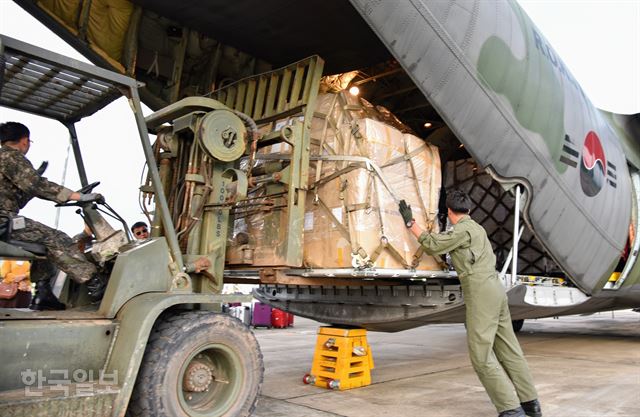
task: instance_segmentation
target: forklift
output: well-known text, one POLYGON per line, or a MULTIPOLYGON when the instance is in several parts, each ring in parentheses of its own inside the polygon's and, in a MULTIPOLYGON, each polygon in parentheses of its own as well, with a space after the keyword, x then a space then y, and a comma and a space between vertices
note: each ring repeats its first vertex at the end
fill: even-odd
MULTIPOLYGON (((262 385, 264 370, 261 351, 253 333, 241 321, 221 312, 224 304, 251 300, 248 296, 222 294, 230 206, 217 202, 233 201, 246 194, 246 173, 231 166, 246 153, 251 130, 251 121, 236 115, 217 101, 204 98, 163 109, 144 120, 138 91, 143 85, 130 77, 100 68, 0 35, 0 102, 2 106, 57 120, 68 128, 82 189, 86 194, 99 185, 88 181, 74 124, 95 113, 121 96, 126 96, 133 112, 151 180, 141 190, 152 197, 155 207, 151 238, 140 241, 132 240, 125 222, 105 201, 63 204, 76 207, 95 237, 92 247, 84 253, 109 280, 103 299, 92 304, 84 284, 66 283, 59 298, 69 307, 62 311, 33 311, 26 309, 0 309, 1 370, 0 387, 0 415, 5 416, 231 416, 249 416, 254 410, 262 385), (189 178, 202 180, 204 190, 193 203, 194 210, 202 208, 202 218, 173 219, 166 194, 175 192, 162 186, 157 152, 150 142, 148 131, 172 124, 171 130, 189 129, 195 113, 208 115, 205 128, 190 136, 210 168, 206 179, 193 172, 189 178), (115 229, 104 219, 105 213, 119 220, 123 229, 115 229), (173 222, 186 222, 189 230, 179 236, 173 222), (201 259, 206 259, 204 271, 193 267, 201 259)), ((29 260, 46 258, 46 248, 38 243, 11 240, 11 229, 21 224, 12 218, 0 238, 0 259, 29 260)))

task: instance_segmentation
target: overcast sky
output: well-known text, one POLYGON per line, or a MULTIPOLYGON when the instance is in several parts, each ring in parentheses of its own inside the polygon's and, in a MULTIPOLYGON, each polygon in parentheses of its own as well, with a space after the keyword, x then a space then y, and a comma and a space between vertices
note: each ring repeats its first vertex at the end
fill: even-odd
POLYGON ((518 2, 552 45, 596 107, 617 113, 631 114, 640 112, 640 0, 519 0, 518 2))
MULTIPOLYGON (((76 128, 89 182, 98 181, 102 183, 94 190, 105 195, 108 203, 118 211, 130 225, 139 220, 146 221, 138 204, 138 191, 144 159, 135 121, 127 101, 122 97, 100 112, 77 123, 76 128)), ((45 174, 50 180, 62 184, 69 139, 68 131, 63 125, 56 121, 14 111, 0 107, 0 121, 20 121, 30 128, 33 144, 27 156, 36 167, 44 160, 49 160, 49 166, 45 174)), ((0 0, 0 33, 86 62, 90 62, 14 3, 8 0, 0 0)), ((52 202, 34 199, 20 213, 55 228, 56 214, 60 214, 59 228, 72 236, 83 229, 83 221, 73 207, 56 209, 52 202)), ((75 190, 80 186, 72 151, 68 163, 65 186, 75 190)), ((152 113, 145 107, 146 114, 152 113)))
MULTIPOLYGON (((581 1, 577 0, 520 0, 519 2, 564 61, 593 103, 598 107, 618 113, 640 113, 640 0, 581 1)), ((95 191, 103 193, 111 205, 116 208, 129 223, 144 219, 138 204, 138 188, 144 161, 133 117, 126 101, 120 99, 109 106, 98 116, 90 117, 78 124, 77 129, 89 180, 103 182, 95 191)), ((0 121, 21 121, 29 126, 34 143, 28 156, 36 167, 45 159, 50 162, 46 176, 53 181, 62 182, 68 143, 68 133, 61 123, 0 108, 0 121)), ((0 0, 0 33, 88 62, 87 60, 11 1, 0 0)), ((56 214, 52 203, 35 199, 21 213, 54 227, 56 214)), ((82 221, 72 208, 62 208, 59 228, 72 235, 82 230, 82 221)), ((69 161, 66 185, 73 189, 80 187, 72 155, 69 161)))

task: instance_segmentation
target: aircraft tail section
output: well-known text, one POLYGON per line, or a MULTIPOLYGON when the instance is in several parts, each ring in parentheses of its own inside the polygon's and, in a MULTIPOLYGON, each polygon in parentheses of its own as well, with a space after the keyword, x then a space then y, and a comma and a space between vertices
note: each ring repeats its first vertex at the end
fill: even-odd
POLYGON ((575 284, 587 294, 596 293, 601 289, 618 261, 626 243, 631 213, 631 188, 623 147, 607 120, 592 105, 553 49, 516 3, 508 1, 468 1, 434 2, 419 0, 388 2, 369 0, 350 0, 354 6, 399 62, 477 162, 502 183, 519 183, 526 188, 526 202, 522 214, 535 235, 575 284))

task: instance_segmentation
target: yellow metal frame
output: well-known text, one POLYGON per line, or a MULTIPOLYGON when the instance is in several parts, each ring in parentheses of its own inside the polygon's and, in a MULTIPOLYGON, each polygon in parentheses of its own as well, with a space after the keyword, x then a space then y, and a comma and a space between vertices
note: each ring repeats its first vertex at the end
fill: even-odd
MULTIPOLYGON (((255 145, 259 148, 281 142, 287 143, 292 149, 291 154, 281 161, 290 165, 279 172, 273 173, 273 177, 278 179, 268 183, 266 199, 272 195, 276 206, 282 206, 286 217, 286 240, 277 243, 275 266, 302 267, 303 255, 303 229, 309 165, 310 141, 310 130, 324 64, 323 60, 317 56, 312 56, 282 68, 240 80, 213 92, 210 96, 231 109, 244 113, 254 120, 259 127, 269 126, 273 134, 262 137, 255 145), (285 127, 274 133, 276 121, 290 117, 300 117, 301 121, 285 127)), ((265 214, 265 223, 284 224, 284 220, 280 218, 282 211, 275 210, 265 214)))
POLYGON ((305 378, 305 382, 321 387, 332 389, 344 390, 371 385, 371 371, 374 367, 373 357, 367 341, 365 329, 348 329, 325 327, 321 327, 318 332, 318 336, 310 375, 305 378))

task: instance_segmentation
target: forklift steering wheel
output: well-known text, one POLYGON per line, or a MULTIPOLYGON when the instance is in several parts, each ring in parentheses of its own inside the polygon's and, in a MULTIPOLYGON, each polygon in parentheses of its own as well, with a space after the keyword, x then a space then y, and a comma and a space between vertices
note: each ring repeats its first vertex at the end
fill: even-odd
POLYGON ((96 181, 96 182, 91 183, 84 186, 76 191, 77 192, 83 194, 89 193, 96 187, 100 184, 100 181, 96 181))
MULTIPOLYGON (((89 193, 96 187, 101 183, 97 181, 92 183, 91 183, 84 186, 76 191, 77 192, 81 194, 84 194, 89 193)), ((80 207, 84 206, 88 203, 83 203, 76 201, 70 201, 68 202, 55 204, 55 207, 67 207, 78 206, 80 207)), ((92 202, 89 204, 94 204, 94 202, 92 202)))

